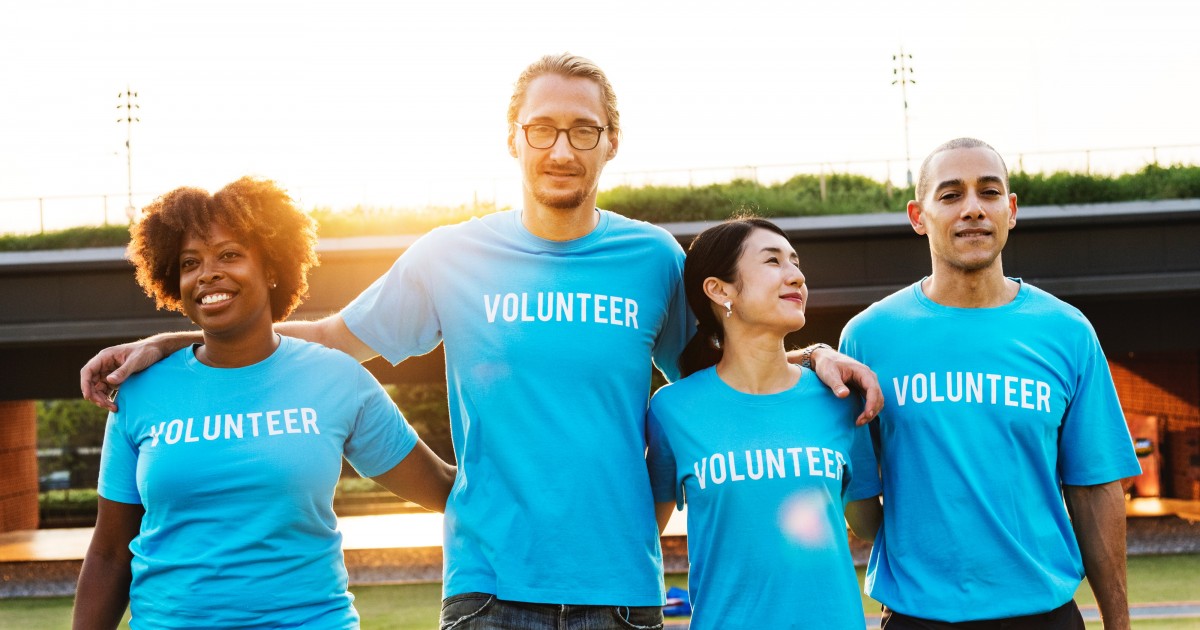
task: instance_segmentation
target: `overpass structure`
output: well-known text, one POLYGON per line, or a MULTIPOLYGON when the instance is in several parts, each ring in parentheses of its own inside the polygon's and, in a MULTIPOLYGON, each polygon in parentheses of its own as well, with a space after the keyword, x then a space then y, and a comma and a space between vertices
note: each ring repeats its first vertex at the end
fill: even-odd
MULTIPOLYGON (((1200 199, 1021 208, 1003 257, 1006 272, 1047 290, 1081 309, 1094 325, 1108 357, 1128 416, 1157 448, 1163 469, 1161 494, 1200 500, 1200 199)), ((164 331, 192 328, 180 314, 157 311, 137 285, 122 247, 78 250, 0 253, 0 477, 30 479, 36 499, 36 463, 27 452, 33 441, 32 399, 78 397, 78 368, 102 347, 164 331)), ((930 261, 924 238, 914 234, 904 213, 776 218, 796 248, 810 287, 809 323, 794 340, 835 342, 844 323, 865 306, 929 273, 930 261)), ((415 235, 324 239, 319 246, 321 265, 310 273, 310 296, 292 318, 318 318, 337 311, 382 273, 416 239, 415 235)), ((445 377, 440 350, 393 367, 377 358, 367 365, 382 382, 429 381, 445 377)), ((663 224, 685 246, 711 222, 663 224)), ((0 514, 9 514, 4 497, 28 496, 27 483, 19 488, 0 487, 0 514)))

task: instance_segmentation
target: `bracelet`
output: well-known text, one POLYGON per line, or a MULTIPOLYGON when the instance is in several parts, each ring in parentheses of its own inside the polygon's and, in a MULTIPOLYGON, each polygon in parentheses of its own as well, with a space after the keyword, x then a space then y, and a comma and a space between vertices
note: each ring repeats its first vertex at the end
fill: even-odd
POLYGON ((825 349, 832 350, 830 345, 823 343, 817 343, 806 347, 801 350, 801 360, 800 365, 805 368, 813 369, 812 357, 814 352, 819 349, 825 349))

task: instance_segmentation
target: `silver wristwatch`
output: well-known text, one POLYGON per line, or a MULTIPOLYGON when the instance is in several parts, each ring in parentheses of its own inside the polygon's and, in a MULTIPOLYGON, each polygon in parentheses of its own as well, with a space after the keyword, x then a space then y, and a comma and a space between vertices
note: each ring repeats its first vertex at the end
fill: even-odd
POLYGON ((807 346, 801 350, 801 360, 800 365, 806 368, 813 369, 812 358, 814 352, 818 349, 827 349, 832 350, 830 345, 823 343, 817 343, 807 346))

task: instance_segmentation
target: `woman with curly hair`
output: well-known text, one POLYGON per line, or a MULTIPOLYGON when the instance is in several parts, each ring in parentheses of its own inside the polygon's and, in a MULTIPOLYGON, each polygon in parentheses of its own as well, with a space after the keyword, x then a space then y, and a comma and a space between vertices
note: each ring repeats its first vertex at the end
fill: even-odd
POLYGON ((179 188, 153 201, 133 230, 129 252, 139 283, 160 308, 181 311, 202 329, 203 342, 183 349, 126 381, 118 392, 119 410, 110 414, 102 454, 97 523, 78 584, 74 614, 74 628, 116 628, 129 604, 134 628, 300 627, 358 628, 331 501, 344 457, 364 476, 432 510, 442 511, 456 472, 420 440, 376 380, 351 357, 316 344, 277 335, 271 326, 289 316, 307 291, 307 270, 316 265, 314 224, 274 182, 243 177, 213 195, 195 188, 179 188))

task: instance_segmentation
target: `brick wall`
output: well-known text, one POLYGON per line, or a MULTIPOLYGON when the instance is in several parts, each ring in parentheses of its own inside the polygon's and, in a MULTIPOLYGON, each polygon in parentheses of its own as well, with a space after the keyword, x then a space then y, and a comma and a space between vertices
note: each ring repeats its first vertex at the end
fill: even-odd
POLYGON ((34 401, 0 401, 0 532, 27 529, 36 529, 38 525, 38 479, 36 449, 36 421, 34 401))
POLYGON ((1123 408, 1127 414, 1142 414, 1156 416, 1161 419, 1162 451, 1163 463, 1162 480, 1163 496, 1200 501, 1200 353, 1194 352, 1171 353, 1140 353, 1110 358, 1109 363, 1123 408))

